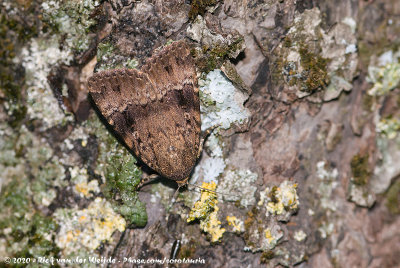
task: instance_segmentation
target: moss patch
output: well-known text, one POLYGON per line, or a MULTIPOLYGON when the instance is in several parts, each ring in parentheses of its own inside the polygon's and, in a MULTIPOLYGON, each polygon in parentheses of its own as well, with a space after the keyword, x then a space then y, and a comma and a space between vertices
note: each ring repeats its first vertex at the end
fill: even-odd
POLYGON ((397 180, 389 189, 387 192, 386 196, 387 202, 386 200, 386 205, 391 214, 400 214, 400 180, 397 180))
POLYGON ((301 82, 301 90, 308 92, 314 92, 321 88, 322 88, 329 84, 329 78, 327 72, 327 68, 328 60, 324 58, 309 51, 307 46, 304 45, 300 47, 299 51, 301 59, 301 64, 304 70, 305 75, 301 82))
POLYGON ((191 51, 193 56, 196 58, 196 65, 202 73, 206 74, 212 70, 220 68, 223 63, 228 59, 234 56, 236 51, 240 51, 244 44, 244 40, 242 37, 238 37, 230 44, 225 44, 219 43, 212 47, 207 46, 203 46, 201 52, 194 50, 191 51))
POLYGON ((188 15, 190 19, 194 19, 199 15, 204 15, 205 12, 207 7, 215 5, 218 2, 215 0, 193 0, 191 4, 191 8, 188 15))
POLYGON ((371 175, 371 173, 369 169, 368 162, 369 155, 368 154, 364 155, 363 155, 358 154, 354 155, 350 163, 351 168, 353 176, 353 180, 354 184, 359 185, 366 185, 369 181, 369 179, 371 175))
POLYGON ((99 154, 97 161, 96 173, 104 175, 106 183, 102 188, 102 192, 108 200, 113 205, 113 209, 124 217, 127 222, 127 225, 132 224, 138 226, 145 226, 147 222, 147 215, 145 205, 139 200, 136 188, 140 182, 142 173, 140 169, 136 165, 136 159, 129 153, 125 147, 118 142, 112 134, 108 132, 104 126, 94 113, 86 123, 91 133, 97 136, 99 143, 99 154))

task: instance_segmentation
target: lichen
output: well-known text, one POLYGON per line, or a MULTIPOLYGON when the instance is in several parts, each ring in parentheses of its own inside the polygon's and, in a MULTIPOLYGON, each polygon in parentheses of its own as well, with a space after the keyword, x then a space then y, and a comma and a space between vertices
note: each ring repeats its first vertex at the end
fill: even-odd
POLYGON ((88 198, 92 197, 94 192, 96 194, 100 192, 100 187, 99 189, 98 181, 94 179, 89 181, 89 177, 87 173, 87 169, 83 168, 75 167, 70 167, 69 170, 71 176, 71 180, 74 184, 74 188, 73 189, 76 194, 82 196, 80 197, 84 197, 88 198))
POLYGON ((300 242, 305 240, 307 236, 307 235, 303 230, 299 230, 295 232, 293 237, 296 241, 300 242))
POLYGON ((134 69, 138 67, 138 62, 136 59, 128 57, 124 55, 116 48, 114 46, 111 41, 110 43, 107 39, 98 44, 96 59, 97 58, 98 64, 95 71, 98 71, 112 69, 118 69, 123 68, 134 69))
MULTIPOLYGON (((272 83, 281 84, 282 75, 289 87, 287 90, 293 91, 298 98, 309 97, 310 100, 316 102, 328 101, 338 98, 342 91, 350 91, 352 88, 352 81, 356 73, 357 63, 358 59, 357 54, 357 40, 354 34, 354 28, 356 23, 353 18, 348 17, 339 22, 328 31, 325 31, 322 25, 321 13, 318 8, 313 8, 297 14, 296 13, 293 26, 289 29, 285 39, 278 47, 277 51, 277 59, 273 61, 276 67, 272 68, 272 83), (317 95, 313 94, 318 91, 322 93, 317 95)), ((289 94, 282 94, 282 99, 291 95, 289 94)))
POLYGON ((226 165, 223 154, 223 150, 224 144, 219 136, 213 133, 212 132, 207 139, 204 146, 210 153, 210 155, 204 154, 200 162, 196 166, 191 179, 191 183, 195 183, 199 181, 200 178, 204 178, 204 182, 218 181, 219 178, 223 173, 226 167, 226 165))
POLYGON ((80 1, 70 1, 55 0, 43 2, 41 6, 43 11, 43 21, 47 23, 55 33, 61 36, 65 36, 63 42, 70 48, 78 52, 84 51, 88 49, 91 40, 88 35, 90 27, 96 23, 92 15, 95 8, 100 5, 99 1, 88 0, 80 1))
POLYGON ((258 206, 266 205, 267 216, 271 215, 281 215, 285 217, 280 219, 286 221, 291 214, 297 211, 299 204, 299 198, 297 194, 297 184, 288 181, 284 181, 278 186, 271 187, 267 187, 264 191, 260 193, 260 201, 258 202, 258 206))
POLYGON ((384 118, 379 121, 376 127, 376 132, 388 138, 388 139, 392 139, 396 138, 398 133, 400 130, 400 123, 399 119, 390 117, 386 118, 384 118))
POLYGON ((105 183, 102 191, 105 196, 112 204, 114 209, 119 213, 124 216, 128 224, 133 224, 137 226, 144 226, 147 222, 147 215, 145 205, 139 199, 136 188, 140 182, 142 173, 140 169, 136 166, 136 159, 127 150, 124 146, 119 143, 116 139, 105 127, 100 121, 96 115, 92 115, 84 124, 90 134, 95 135, 99 142, 99 154, 97 158, 97 163, 95 172, 100 176, 105 183))
POLYGON ((231 82, 225 78, 220 70, 214 70, 208 74, 204 80, 202 79, 199 81, 202 105, 201 106, 202 124, 201 129, 205 130, 213 126, 218 126, 223 129, 229 129, 232 124, 245 124, 250 119, 250 113, 243 105, 248 97, 243 93, 237 90, 231 82), (211 101, 214 105, 207 105, 211 101))
POLYGON ((70 50, 60 50, 59 45, 59 37, 53 36, 50 38, 38 38, 32 39, 28 47, 24 47, 21 53, 21 62, 26 71, 27 97, 27 114, 31 120, 36 119, 41 121, 43 130, 59 125, 63 125, 74 120, 72 114, 65 113, 52 91, 48 82, 48 78, 51 68, 55 65, 65 63, 69 63, 72 59, 72 54, 70 50))
POLYGON ((66 256, 75 252, 77 248, 85 247, 90 251, 92 251, 99 247, 102 242, 111 240, 111 236, 114 231, 118 230, 121 232, 125 230, 126 224, 125 220, 120 215, 116 214, 112 208, 110 203, 103 199, 98 197, 93 202, 89 204, 88 208, 82 210, 72 209, 58 209, 54 214, 56 220, 60 226, 60 230, 56 238, 56 242, 57 244, 66 256))
POLYGON ((221 67, 227 60, 236 58, 245 47, 244 39, 241 35, 234 33, 227 35, 223 35, 208 28, 207 24, 204 18, 199 16, 187 27, 187 36, 202 45, 200 48, 191 49, 191 54, 193 55, 196 61, 196 66, 200 71, 201 73, 206 74, 215 69, 221 68, 221 67))
POLYGON ((257 189, 255 185, 258 175, 254 173, 249 170, 233 170, 229 169, 224 173, 223 178, 220 183, 219 183, 222 195, 224 200, 229 201, 239 201, 240 205, 244 207, 248 207, 254 205, 256 201, 255 197, 255 193, 257 189))
MULTIPOLYGON (((337 207, 336 202, 332 198, 333 193, 334 189, 338 186, 338 181, 337 181, 339 174, 337 169, 329 167, 325 161, 319 161, 316 165, 316 174, 319 181, 317 187, 318 200, 318 204, 323 210, 328 211, 336 211, 337 207)), ((310 214, 314 213, 311 209, 310 214)))
POLYGON ((267 240, 268 246, 271 249, 275 247, 279 239, 283 236, 281 232, 279 232, 277 236, 274 236, 270 228, 268 228, 264 230, 265 238, 267 240))
POLYGON ((373 84, 372 88, 367 93, 373 96, 381 96, 386 94, 398 86, 400 82, 400 65, 399 61, 400 55, 400 51, 393 53, 392 50, 384 53, 380 56, 376 65, 371 64, 368 68, 368 74, 367 81, 373 84))
POLYGON ((236 233, 240 233, 244 231, 244 222, 237 218, 238 217, 232 216, 227 216, 226 218, 226 222, 227 220, 229 226, 232 226, 232 232, 236 233))
POLYGON ((220 227, 221 223, 217 218, 219 208, 217 207, 218 201, 215 192, 216 186, 215 181, 210 183, 203 183, 201 188, 205 188, 201 192, 201 199, 195 203, 189 214, 187 222, 191 222, 196 220, 200 220, 200 229, 211 235, 210 240, 212 242, 217 242, 221 239, 225 229, 220 227))

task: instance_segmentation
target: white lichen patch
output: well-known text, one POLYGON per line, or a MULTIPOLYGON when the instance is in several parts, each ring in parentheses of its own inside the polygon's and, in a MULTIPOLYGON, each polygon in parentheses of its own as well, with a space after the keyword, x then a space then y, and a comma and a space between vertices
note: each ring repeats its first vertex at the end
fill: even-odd
POLYGON ((52 67, 62 63, 69 63, 72 58, 72 54, 70 50, 60 50, 59 45, 59 39, 56 37, 52 37, 47 39, 41 38, 32 39, 28 47, 22 49, 20 60, 26 71, 26 82, 28 86, 27 91, 27 113, 30 119, 40 119, 43 123, 43 128, 45 129, 74 120, 73 119, 72 115, 65 114, 61 108, 51 89, 47 78, 52 67))
POLYGON ((223 129, 229 129, 232 124, 240 125, 247 123, 250 117, 250 113, 243 105, 248 97, 247 95, 235 88, 235 87, 223 74, 220 70, 214 70, 207 74, 205 80, 199 79, 201 104, 200 108, 201 110, 202 131, 206 130, 214 126, 218 126, 223 129))
POLYGON ((327 164, 323 161, 317 162, 317 169, 316 174, 320 182, 317 187, 317 192, 319 195, 319 200, 318 204, 325 210, 332 211, 336 211, 337 206, 336 202, 332 199, 332 195, 333 191, 338 185, 338 172, 336 168, 332 169, 325 166, 327 164))
POLYGON ((71 177, 71 182, 75 183, 73 189, 76 194, 86 198, 94 196, 93 195, 93 193, 99 193, 100 191, 99 185, 97 180, 93 180, 89 181, 89 177, 87 173, 87 169, 85 168, 73 167, 69 168, 69 169, 71 177))
POLYGON ((300 242, 306 239, 307 235, 303 230, 299 230, 295 232, 293 238, 294 236, 294 239, 298 241, 299 242, 300 242))
POLYGON ((254 205, 256 201, 255 197, 255 193, 257 189, 255 185, 258 175, 254 173, 249 170, 229 170, 224 173, 223 178, 219 184, 219 190, 223 199, 227 201, 236 201, 240 200, 240 205, 246 207, 254 205))
POLYGON ((319 228, 318 229, 319 232, 321 236, 321 238, 325 239, 333 232, 334 228, 334 224, 332 223, 323 222, 319 228))
POLYGON ((58 247, 60 247, 65 255, 75 252, 83 247, 89 250, 93 251, 104 241, 110 241, 113 233, 117 230, 121 232, 125 230, 126 224, 124 218, 114 212, 110 204, 105 200, 101 198, 97 198, 87 207, 89 208, 81 210, 73 209, 58 209, 54 214, 56 220, 60 226, 60 230, 56 238, 56 243, 58 247))
POLYGON ((388 139, 382 135, 377 136, 377 147, 379 150, 379 160, 378 164, 374 167, 373 175, 370 180, 370 189, 373 193, 377 194, 381 194, 385 192, 396 177, 398 177, 400 173, 400 165, 398 164, 400 160, 400 152, 399 148, 400 140, 400 135, 398 135, 393 139, 388 139))
POLYGON ((228 216, 227 215, 226 220, 228 223, 228 225, 232 227, 232 232, 237 233, 245 232, 244 231, 244 222, 236 217, 234 216, 228 216))
POLYGON ((191 183, 195 183, 200 179, 198 178, 203 178, 203 181, 206 182, 218 181, 219 176, 223 173, 226 167, 225 159, 223 157, 223 148, 224 144, 220 140, 214 133, 211 133, 206 142, 205 141, 205 146, 210 153, 210 155, 204 154, 201 160, 195 168, 191 181, 191 183))
MULTIPOLYGON (((375 203, 376 199, 375 195, 371 193, 369 193, 369 187, 362 186, 354 184, 355 183, 351 183, 349 184, 348 195, 348 199, 353 202, 360 206, 366 207, 370 207, 375 203)), ((352 179, 351 177, 350 181, 354 181, 353 177, 352 179)))
POLYGON ((299 204, 300 204, 298 195, 297 194, 297 184, 289 181, 284 181, 277 187, 267 187, 264 191, 260 192, 260 201, 258 202, 258 206, 266 205, 266 216, 273 215, 279 215, 279 221, 286 221, 289 219, 290 215, 297 211, 299 204))

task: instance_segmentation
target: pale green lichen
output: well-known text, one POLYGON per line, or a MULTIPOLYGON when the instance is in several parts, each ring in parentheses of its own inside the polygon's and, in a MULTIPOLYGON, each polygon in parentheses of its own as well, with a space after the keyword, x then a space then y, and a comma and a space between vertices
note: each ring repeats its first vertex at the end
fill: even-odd
POLYGON ((64 168, 58 164, 57 158, 53 154, 52 150, 43 139, 37 137, 27 130, 24 124, 17 132, 1 122, 0 129, 2 137, 0 141, 0 149, 1 153, 0 163, 1 185, 0 206, 2 210, 2 216, 0 220, 0 235, 4 238, 0 240, 0 256, 21 256, 26 257, 55 256, 59 253, 51 238, 56 233, 57 226, 51 217, 45 216, 36 211, 35 206, 48 206, 56 196, 54 187, 64 185, 64 168))
POLYGON ((400 120, 399 120, 396 118, 382 118, 378 123, 376 127, 376 131, 382 135, 383 135, 389 139, 395 139, 400 129, 400 120))
POLYGON ((319 228, 318 229, 318 230, 320 234, 322 239, 326 239, 333 231, 335 226, 332 222, 328 223, 329 222, 323 222, 319 228))
POLYGON ((200 220, 200 228, 211 236, 210 238, 211 242, 218 242, 222 237, 225 229, 220 227, 221 223, 218 219, 218 212, 219 208, 217 207, 218 202, 216 194, 211 191, 215 191, 216 187, 215 181, 210 183, 203 183, 201 187, 205 189, 201 191, 201 199, 194 204, 194 206, 190 212, 188 217, 187 222, 191 222, 196 220, 200 220))
POLYGON ((101 198, 96 198, 87 208, 82 210, 72 209, 58 209, 54 214, 56 220, 60 225, 61 228, 56 238, 56 243, 62 250, 64 255, 69 255, 77 250, 77 248, 85 247, 87 250, 92 251, 99 247, 102 242, 110 241, 114 231, 118 230, 121 232, 125 230, 126 224, 125 220, 120 215, 116 214, 112 208, 110 203, 101 198))
POLYGON ((89 28, 97 22, 93 18, 92 14, 95 8, 100 5, 99 1, 88 0, 78 1, 71 1, 53 0, 51 1, 42 2, 43 20, 49 23, 56 33, 64 37, 64 41, 68 47, 78 51, 84 51, 88 49, 91 40, 88 38, 89 28))
POLYGON ((138 64, 137 60, 133 58, 127 58, 124 56, 119 54, 119 51, 115 48, 111 42, 108 42, 99 43, 97 51, 97 60, 99 64, 96 69, 98 71, 112 69, 126 68, 133 69, 137 68, 138 64))
POLYGON ((388 188, 395 178, 397 178, 400 171, 400 165, 398 165, 400 158, 400 135, 396 135, 393 139, 389 139, 386 135, 377 135, 376 140, 377 148, 379 151, 379 160, 375 166, 370 181, 370 191, 376 194, 383 194, 388 188))
POLYGON ((255 197, 255 193, 257 189, 255 185, 258 175, 254 173, 249 170, 242 170, 228 170, 224 173, 223 178, 219 184, 221 190, 220 191, 224 200, 229 201, 239 201, 241 206, 248 207, 254 205, 256 201, 255 197))
POLYGON ((386 94, 398 86, 400 82, 400 65, 399 61, 400 57, 400 51, 393 53, 392 50, 384 53, 379 57, 378 62, 376 66, 370 65, 368 68, 368 74, 367 81, 374 84, 373 86, 368 92, 369 95, 377 96, 381 96, 386 94))

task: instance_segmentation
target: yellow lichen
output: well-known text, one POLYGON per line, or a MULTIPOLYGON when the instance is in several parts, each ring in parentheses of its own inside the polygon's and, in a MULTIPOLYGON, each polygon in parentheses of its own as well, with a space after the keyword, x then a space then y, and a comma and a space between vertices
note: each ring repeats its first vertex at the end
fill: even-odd
POLYGON ((286 212, 295 210, 298 208, 299 202, 297 193, 296 188, 297 190, 297 184, 292 184, 287 181, 283 181, 277 188, 276 186, 271 189, 268 187, 261 193, 261 197, 258 205, 264 204, 264 200, 268 200, 266 207, 267 211, 272 214, 280 215, 286 212))
POLYGON ((229 225, 233 227, 233 232, 241 232, 243 229, 243 222, 235 217, 236 216, 227 216, 226 219, 229 225))
POLYGON ((268 227, 265 231, 265 237, 268 241, 269 244, 271 244, 271 243, 274 239, 274 238, 271 233, 271 231, 268 227))
POLYGON ((220 227, 221 223, 218 219, 217 215, 219 209, 217 205, 218 201, 215 192, 216 186, 215 182, 207 183, 204 182, 202 186, 203 190, 201 191, 201 195, 200 200, 195 203, 194 206, 190 212, 188 217, 187 222, 191 222, 197 219, 200 221, 200 228, 205 232, 211 235, 211 242, 216 242, 221 239, 222 236, 226 229, 220 227))

